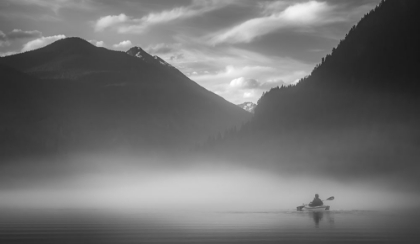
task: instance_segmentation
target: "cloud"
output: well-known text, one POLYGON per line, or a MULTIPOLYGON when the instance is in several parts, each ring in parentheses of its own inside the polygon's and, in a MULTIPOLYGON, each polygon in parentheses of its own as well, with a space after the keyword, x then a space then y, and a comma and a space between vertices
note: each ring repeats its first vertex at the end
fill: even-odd
POLYGON ((3 52, 5 53, 1 52, 0 55, 0 57, 10 56, 11 55, 19 53, 15 51, 9 51, 7 52, 3 52))
POLYGON ((36 30, 28 31, 24 31, 19 29, 15 29, 10 32, 6 34, 4 32, 0 31, 0 46, 6 45, 10 45, 10 42, 17 40, 22 40, 27 39, 38 38, 42 36, 42 34, 40 31, 36 30))
POLYGON ((42 34, 41 32, 37 30, 29 31, 24 31, 19 29, 15 29, 8 33, 7 37, 9 40, 22 39, 38 38, 42 36, 42 34))
POLYGON ((181 44, 178 43, 174 44, 158 43, 160 44, 152 45, 148 46, 146 49, 147 52, 151 54, 166 54, 175 52, 181 49, 181 44))
POLYGON ((126 48, 132 46, 132 44, 130 40, 127 40, 123 41, 119 42, 121 43, 115 44, 112 46, 115 48, 126 48))
POLYGON ((270 79, 265 82, 262 82, 256 79, 249 78, 247 79, 243 77, 238 77, 240 78, 233 79, 229 84, 230 88, 241 89, 265 89, 263 90, 269 89, 273 87, 280 86, 289 85, 282 80, 278 79, 270 79))
POLYGON ((8 44, 7 41, 6 34, 0 30, 0 47, 4 45, 8 44))
POLYGON ((304 3, 299 3, 288 7, 282 12, 278 15, 281 20, 286 22, 290 24, 301 25, 310 25, 323 24, 328 23, 336 19, 334 18, 330 19, 328 15, 333 8, 325 2, 312 1, 304 3))
POLYGON ((89 40, 87 41, 94 45, 98 47, 103 47, 105 46, 105 42, 103 41, 91 40, 89 40))
POLYGON ((124 23, 125 22, 129 19, 125 14, 121 13, 120 15, 111 15, 103 17, 97 20, 94 26, 95 31, 102 31, 107 28, 110 27, 111 27, 120 23, 124 23))
POLYGON ((264 14, 273 14, 277 12, 279 12, 285 9, 289 3, 285 1, 275 1, 271 2, 259 2, 258 4, 264 14))
MULTIPOLYGON (((259 88, 266 90, 271 89, 271 88, 279 86, 279 87, 284 86, 288 86, 292 84, 292 82, 287 83, 281 79, 269 79, 265 82, 261 83, 259 88)), ((300 72, 300 74, 294 76, 298 76, 304 74, 304 72, 300 72)))
POLYGON ((258 73, 269 73, 274 71, 275 69, 271 67, 265 66, 248 66, 236 67, 232 65, 228 65, 222 70, 218 72, 210 74, 201 74, 197 76, 192 76, 191 78, 199 81, 204 80, 219 79, 224 78, 222 79, 227 79, 240 76, 241 75, 249 76, 249 75, 258 73))
POLYGON ((105 45, 104 42, 105 41, 98 41, 94 44, 98 47, 103 47, 105 45))
POLYGON ((173 61, 177 60, 181 60, 185 58, 184 54, 180 53, 178 54, 176 54, 169 57, 169 60, 173 61))
POLYGON ((188 6, 177 7, 172 9, 159 12, 152 12, 140 18, 129 17, 123 13, 119 15, 110 15, 99 18, 94 24, 95 31, 102 31, 108 28, 115 30, 119 33, 144 33, 150 26, 164 23, 168 23, 175 20, 191 18, 222 7, 230 3, 227 1, 203 0, 199 1, 195 0, 188 6))
POLYGON ((218 32, 206 37, 209 44, 214 45, 221 43, 249 43, 258 37, 283 28, 296 27, 306 28, 311 26, 329 23, 340 20, 340 19, 329 14, 333 8, 325 2, 310 1, 303 3, 297 3, 279 11, 280 6, 284 6, 284 4, 280 4, 272 3, 265 6, 263 13, 270 13, 265 16, 248 20, 229 29, 218 32), (271 7, 275 9, 270 9, 271 7))
POLYGON ((260 83, 255 79, 245 79, 244 77, 240 77, 235 79, 234 79, 229 83, 230 87, 237 88, 256 88, 260 86, 260 83))
POLYGON ((251 98, 255 96, 255 92, 252 90, 250 91, 244 92, 243 95, 244 98, 251 98))
POLYGON ((52 43, 60 39, 62 39, 66 37, 65 35, 56 35, 52 36, 44 37, 43 36, 34 40, 30 41, 24 45, 21 51, 24 52, 40 48, 52 43))
MULTIPOLYGON (((230 81, 229 85, 229 89, 227 89, 219 94, 228 94, 231 96, 238 96, 242 98, 246 101, 254 101, 261 96, 262 92, 278 86, 288 86, 288 84, 279 79, 269 79, 264 82, 251 78, 240 77, 230 81)), ((234 102, 239 103, 240 100, 237 100, 234 102)))
POLYGON ((120 33, 141 33, 145 31, 149 26, 168 22, 179 19, 183 19, 192 17, 199 14, 200 12, 199 10, 195 10, 184 7, 179 7, 170 10, 164 11, 157 13, 151 13, 145 16, 140 19, 135 19, 132 21, 133 23, 127 26, 122 26, 118 29, 120 33))
POLYGON ((215 49, 210 47, 207 53, 197 53, 195 59, 190 59, 188 54, 184 60, 174 61, 179 65, 187 67, 182 69, 188 77, 208 89, 236 104, 248 101, 256 102, 263 92, 277 86, 287 85, 298 79, 303 77, 309 73, 313 66, 290 58, 263 55, 246 50, 229 47, 222 47, 215 49))
POLYGON ((56 14, 58 14, 59 10, 62 8, 66 8, 87 9, 92 9, 91 2, 92 1, 86 0, 5 0, 11 4, 21 5, 32 6, 36 6, 44 8, 48 8, 56 14))

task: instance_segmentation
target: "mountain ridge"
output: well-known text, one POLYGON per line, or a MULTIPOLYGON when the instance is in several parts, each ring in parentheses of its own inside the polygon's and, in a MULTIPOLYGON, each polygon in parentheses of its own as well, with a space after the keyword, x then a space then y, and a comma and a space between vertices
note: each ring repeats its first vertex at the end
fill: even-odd
POLYGON ((97 47, 80 38, 65 38, 40 49, 0 58, 0 65, 7 68, 0 69, 1 75, 10 78, 2 79, 1 86, 7 86, 17 97, 21 97, 21 105, 29 107, 30 103, 39 104, 33 109, 19 110, 13 104, 14 99, 3 89, 0 95, 4 96, 2 108, 16 114, 15 119, 3 124, 1 132, 9 135, 2 137, 1 145, 8 145, 10 140, 16 141, 14 148, 7 147, 13 152, 26 151, 39 152, 44 151, 115 150, 119 149, 150 152, 154 151, 186 149, 218 132, 240 124, 249 118, 248 113, 202 87, 174 68, 161 64, 159 59, 153 58, 154 63, 149 63, 123 52, 109 50, 97 47), (22 93, 28 94, 27 98, 22 93), (32 121, 27 123, 23 120, 32 121))

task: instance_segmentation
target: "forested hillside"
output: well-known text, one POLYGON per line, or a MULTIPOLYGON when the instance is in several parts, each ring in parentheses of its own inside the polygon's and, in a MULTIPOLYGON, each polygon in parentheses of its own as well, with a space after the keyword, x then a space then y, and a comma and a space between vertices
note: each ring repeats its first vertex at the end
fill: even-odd
POLYGON ((337 47, 317 65, 309 76, 302 79, 297 85, 272 89, 261 97, 255 110, 255 117, 238 131, 226 133, 224 137, 206 147, 206 151, 221 153, 227 157, 245 162, 252 161, 257 164, 268 164, 272 167, 302 172, 317 171, 344 176, 367 175, 379 173, 403 172, 415 179, 413 172, 419 172, 418 162, 420 158, 420 87, 418 70, 420 66, 418 24, 420 20, 418 13, 420 5, 418 1, 403 0, 399 1, 388 0, 382 2, 355 25, 337 47))

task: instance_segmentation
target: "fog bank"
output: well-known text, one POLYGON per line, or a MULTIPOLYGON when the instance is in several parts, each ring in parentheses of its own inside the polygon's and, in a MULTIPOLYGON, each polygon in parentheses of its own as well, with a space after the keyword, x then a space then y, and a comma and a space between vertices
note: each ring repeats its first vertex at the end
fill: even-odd
POLYGON ((323 176, 307 173, 302 174, 269 170, 262 167, 258 168, 229 162, 216 162, 209 159, 200 161, 189 159, 180 160, 159 158, 149 158, 95 155, 81 155, 64 158, 46 159, 18 162, 1 166, 0 207, 37 208, 133 208, 146 211, 173 210, 234 211, 272 211, 290 209, 312 200, 315 193, 320 194, 322 200, 335 195, 335 201, 326 201, 334 210, 395 209, 406 207, 419 207, 420 196, 414 192, 393 189, 390 185, 398 184, 398 179, 384 178, 356 179, 352 181, 341 181, 333 177, 323 176))

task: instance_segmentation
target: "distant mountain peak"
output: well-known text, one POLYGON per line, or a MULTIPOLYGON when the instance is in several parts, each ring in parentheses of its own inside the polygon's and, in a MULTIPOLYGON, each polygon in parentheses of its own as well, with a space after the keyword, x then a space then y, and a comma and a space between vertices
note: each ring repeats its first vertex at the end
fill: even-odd
POLYGON ((251 102, 246 102, 242 103, 237 105, 237 106, 251 113, 254 113, 255 108, 257 105, 251 102))
POLYGON ((68 37, 56 41, 50 45, 47 46, 42 49, 49 49, 57 51, 58 50, 62 50, 64 51, 65 49, 70 50, 68 49, 75 50, 94 49, 95 47, 94 45, 83 39, 78 37, 68 37))
POLYGON ((94 46, 94 45, 82 38, 78 37, 64 37, 66 38, 59 39, 55 41, 49 45, 46 46, 57 45, 61 45, 74 44, 78 44, 85 45, 94 46))
POLYGON ((134 51, 141 51, 145 52, 141 47, 135 46, 131 48, 126 52, 128 53, 134 51))
POLYGON ((152 56, 145 51, 140 47, 135 46, 135 47, 130 48, 126 53, 130 55, 141 59, 144 60, 152 58, 152 56))
POLYGON ((126 53, 131 56, 137 57, 146 62, 149 63, 157 64, 173 68, 173 66, 168 63, 161 58, 156 55, 153 56, 148 53, 145 51, 140 47, 135 46, 135 47, 130 48, 126 53))

